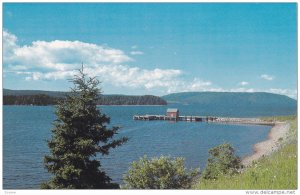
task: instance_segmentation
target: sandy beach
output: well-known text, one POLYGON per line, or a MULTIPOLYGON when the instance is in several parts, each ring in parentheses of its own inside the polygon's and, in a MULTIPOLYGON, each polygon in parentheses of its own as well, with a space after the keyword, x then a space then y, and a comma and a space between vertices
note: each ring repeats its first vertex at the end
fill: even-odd
POLYGON ((283 138, 286 136, 289 129, 289 124, 280 122, 276 122, 274 126, 271 129, 268 136, 268 139, 262 142, 256 143, 253 147, 254 153, 251 155, 247 156, 242 160, 242 164, 246 167, 252 164, 252 162, 257 160, 262 157, 270 154, 274 151, 278 149, 279 145, 279 141, 277 141, 281 138, 283 138))

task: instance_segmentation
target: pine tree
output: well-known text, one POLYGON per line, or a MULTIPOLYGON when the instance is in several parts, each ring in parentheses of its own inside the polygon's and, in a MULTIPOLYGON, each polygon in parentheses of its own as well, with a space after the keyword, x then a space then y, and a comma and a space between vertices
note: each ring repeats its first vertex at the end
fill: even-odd
POLYGON ((44 157, 45 168, 55 176, 47 182, 41 185, 42 188, 51 189, 97 189, 118 188, 119 184, 111 183, 111 178, 102 170, 100 162, 97 158, 96 154, 108 155, 110 149, 121 145, 127 141, 126 136, 119 139, 113 139, 113 136, 118 133, 118 128, 113 126, 110 130, 107 126, 110 122, 110 118, 100 112, 96 105, 101 90, 98 88, 99 82, 96 78, 91 78, 84 74, 82 69, 71 81, 75 85, 71 89, 71 93, 67 95, 65 100, 59 102, 56 108, 56 113, 57 118, 54 122, 54 126, 51 139, 47 141, 51 154, 44 157))

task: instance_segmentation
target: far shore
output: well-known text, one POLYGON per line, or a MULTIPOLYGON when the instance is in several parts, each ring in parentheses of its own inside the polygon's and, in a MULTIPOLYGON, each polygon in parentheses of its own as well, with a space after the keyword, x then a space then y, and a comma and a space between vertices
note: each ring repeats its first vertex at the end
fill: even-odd
POLYGON ((269 132, 268 137, 267 139, 261 142, 257 143, 253 145, 253 153, 247 156, 242 159, 242 164, 246 167, 251 166, 252 162, 256 161, 261 158, 265 156, 267 156, 278 149, 280 145, 280 138, 284 138, 287 134, 289 129, 289 124, 284 122, 272 121, 265 121, 258 118, 235 118, 219 117, 212 123, 229 124, 236 124, 257 125, 265 125, 272 126, 272 127, 269 132))
POLYGON ((126 104, 122 105, 102 105, 98 104, 97 106, 126 106, 124 107, 131 106, 168 106, 166 105, 138 105, 140 104, 132 105, 124 105, 126 104))
POLYGON ((242 159, 242 164, 246 167, 251 166, 252 162, 256 161, 261 158, 269 155, 278 149, 280 145, 280 138, 284 138, 287 134, 289 129, 289 124, 282 122, 275 122, 274 126, 270 129, 267 140, 254 144, 253 148, 254 152, 254 153, 248 156, 247 156, 242 159))
POLYGON ((238 124, 255 125, 261 125, 274 126, 276 122, 274 121, 265 121, 258 118, 242 118, 224 117, 216 117, 216 119, 209 122, 224 124, 238 124))
MULTIPOLYGON (((134 107, 135 106, 146 106, 144 107, 150 106, 148 107, 152 106, 150 107, 155 106, 168 106, 166 105, 137 105, 139 104, 133 105, 99 105, 101 104, 97 105, 98 106, 111 106, 109 107, 113 106, 117 107, 118 106, 130 107, 130 106, 134 107)), ((38 105, 24 104, 5 104, 2 106, 57 106, 57 104, 42 105, 38 105)))
POLYGON ((269 155, 274 151, 275 151, 279 148, 280 144, 280 138, 284 138, 286 136, 289 129, 289 124, 284 122, 272 121, 266 121, 259 118, 243 118, 223 117, 213 117, 213 119, 206 122, 211 123, 220 124, 241 125, 265 125, 270 126, 272 127, 269 132, 267 140, 254 144, 253 148, 254 152, 251 154, 247 156, 242 159, 242 164, 246 167, 250 166, 254 160, 255 161, 256 161, 262 157, 269 155))

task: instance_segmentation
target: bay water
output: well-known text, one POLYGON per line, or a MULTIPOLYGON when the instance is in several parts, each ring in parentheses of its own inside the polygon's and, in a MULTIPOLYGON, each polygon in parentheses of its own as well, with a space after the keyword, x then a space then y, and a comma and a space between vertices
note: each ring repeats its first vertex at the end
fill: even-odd
MULTIPOLYGON (((96 157, 101 161, 102 168, 113 181, 122 184, 122 177, 127 171, 131 162, 138 160, 146 154, 149 158, 165 155, 173 157, 184 157, 186 168, 197 168, 204 169, 207 161, 209 149, 225 142, 230 142, 236 150, 236 154, 242 157, 249 155, 253 152, 252 148, 255 143, 265 140, 271 127, 267 126, 253 125, 236 125, 214 124, 202 122, 181 122, 159 121, 135 121, 132 119, 133 115, 152 114, 165 114, 167 108, 177 107, 180 111, 180 115, 202 115, 211 113, 196 106, 178 105, 156 106, 99 106, 100 111, 111 117, 111 122, 109 126, 121 126, 120 131, 116 138, 125 136, 130 139, 127 143, 117 148, 111 150, 108 156, 100 155, 96 157)), ((43 157, 49 153, 46 140, 51 139, 51 133, 52 123, 56 117, 54 113, 56 107, 52 106, 3 106, 3 189, 38 189, 41 183, 47 181, 51 176, 44 168, 43 161, 43 157)), ((234 113, 240 117, 246 117, 253 116, 256 114, 244 112, 234 113)), ((219 113, 215 112, 214 115, 219 113)))

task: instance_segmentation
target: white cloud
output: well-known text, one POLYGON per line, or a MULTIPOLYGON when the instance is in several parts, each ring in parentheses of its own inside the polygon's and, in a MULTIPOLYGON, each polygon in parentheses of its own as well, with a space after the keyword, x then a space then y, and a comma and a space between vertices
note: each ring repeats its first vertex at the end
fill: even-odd
POLYGON ((274 79, 274 76, 273 76, 266 74, 262 74, 260 77, 265 80, 266 80, 270 81, 274 79))
MULTIPOLYGON (((229 90, 213 86, 212 82, 203 80, 199 78, 185 79, 181 70, 177 69, 145 69, 135 66, 124 65, 125 63, 135 60, 128 56, 121 50, 115 49, 94 44, 77 41, 65 41, 57 40, 48 42, 44 41, 36 41, 29 45, 18 45, 18 40, 16 36, 4 30, 3 35, 3 73, 5 78, 5 73, 13 73, 22 76, 24 80, 30 81, 49 80, 64 80, 73 76, 76 72, 75 70, 81 67, 81 61, 85 66, 85 72, 91 76, 96 76, 105 84, 109 84, 127 89, 143 89, 156 92, 162 94, 189 91, 214 91, 223 92, 227 91, 238 92, 255 92, 262 91, 281 94, 296 98, 297 90, 283 89, 274 88, 267 90, 249 89, 244 87, 250 83, 243 81, 239 84, 243 87, 229 90)), ((275 79, 274 77, 266 74, 260 77, 269 80, 275 79)))
POLYGON ((6 31, 3 31, 3 35, 2 39, 3 43, 3 59, 4 63, 14 57, 14 50, 18 48, 17 43, 16 45, 17 39, 18 38, 14 35, 6 31))
POLYGON ((57 40, 49 42, 43 41, 36 41, 29 45, 21 46, 17 45, 17 37, 14 35, 4 31, 3 34, 4 60, 3 58, 4 63, 10 67, 15 67, 17 66, 29 69, 34 69, 36 68, 51 71, 64 71, 73 70, 81 66, 78 65, 83 62, 92 66, 100 64, 118 64, 130 61, 132 61, 132 59, 126 55, 123 51, 106 47, 101 46, 94 44, 77 41, 65 41, 57 40))
POLYGON ((249 92, 247 93, 257 92, 255 89, 251 88, 245 88, 241 87, 243 88, 235 88, 228 90, 231 92, 249 92))
POLYGON ((248 93, 257 92, 265 92, 277 94, 284 95, 292 98, 297 99, 297 90, 288 89, 274 88, 264 90, 260 89, 248 88, 234 88, 229 90, 225 90, 223 91, 238 92, 250 92, 248 93))
POLYGON ((71 77, 76 74, 76 71, 58 71, 54 72, 43 73, 39 72, 17 72, 20 74, 25 74, 30 75, 25 77, 25 80, 29 81, 30 80, 35 80, 33 81, 42 80, 57 80, 64 79, 68 77, 71 77))
POLYGON ((211 87, 212 83, 209 81, 205 81, 199 79, 199 78, 195 78, 192 80, 181 80, 179 79, 165 83, 168 87, 167 93, 185 92, 202 91, 211 91, 212 88, 211 87))
POLYGON ((279 94, 288 96, 292 98, 297 99, 297 90, 286 89, 276 88, 272 88, 268 90, 267 91, 267 92, 279 94))
POLYGON ((142 55, 145 54, 141 51, 131 51, 130 54, 133 55, 142 55))
MULTIPOLYGON (((23 75, 25 80, 29 81, 46 80, 56 80, 69 78, 75 74, 74 70, 81 67, 81 62, 85 63, 85 71, 91 76, 97 76, 104 84, 109 83, 115 86, 131 88, 142 88, 148 90, 157 90, 161 93, 185 91, 191 91, 204 90, 212 84, 208 81, 203 81, 197 78, 190 81, 182 80, 182 71, 177 69, 145 69, 137 67, 133 67, 123 64, 134 59, 127 56, 123 51, 94 44, 77 41, 65 41, 57 40, 48 42, 44 41, 36 41, 29 45, 21 46, 17 44, 17 37, 10 33, 4 31, 3 41, 4 45, 4 72, 14 73, 19 75, 23 75)), ((133 51, 135 56, 143 53, 139 51, 133 51)))
POLYGON ((190 86, 189 87, 191 91, 199 91, 205 89, 210 86, 212 85, 212 83, 208 81, 203 81, 197 78, 194 78, 194 79, 190 86))
POLYGON ((241 81, 243 82, 238 83, 238 85, 243 86, 249 85, 249 83, 245 81, 241 81))
POLYGON ((123 65, 112 66, 108 66, 104 65, 99 67, 95 69, 87 68, 86 71, 89 75, 94 76, 98 76, 105 82, 113 82, 114 85, 134 88, 138 88, 140 87, 148 89, 157 88, 168 88, 171 84, 170 82, 173 80, 178 80, 178 76, 180 76, 182 72, 180 70, 170 69, 155 69, 153 70, 141 69, 137 67, 131 67, 123 65))

